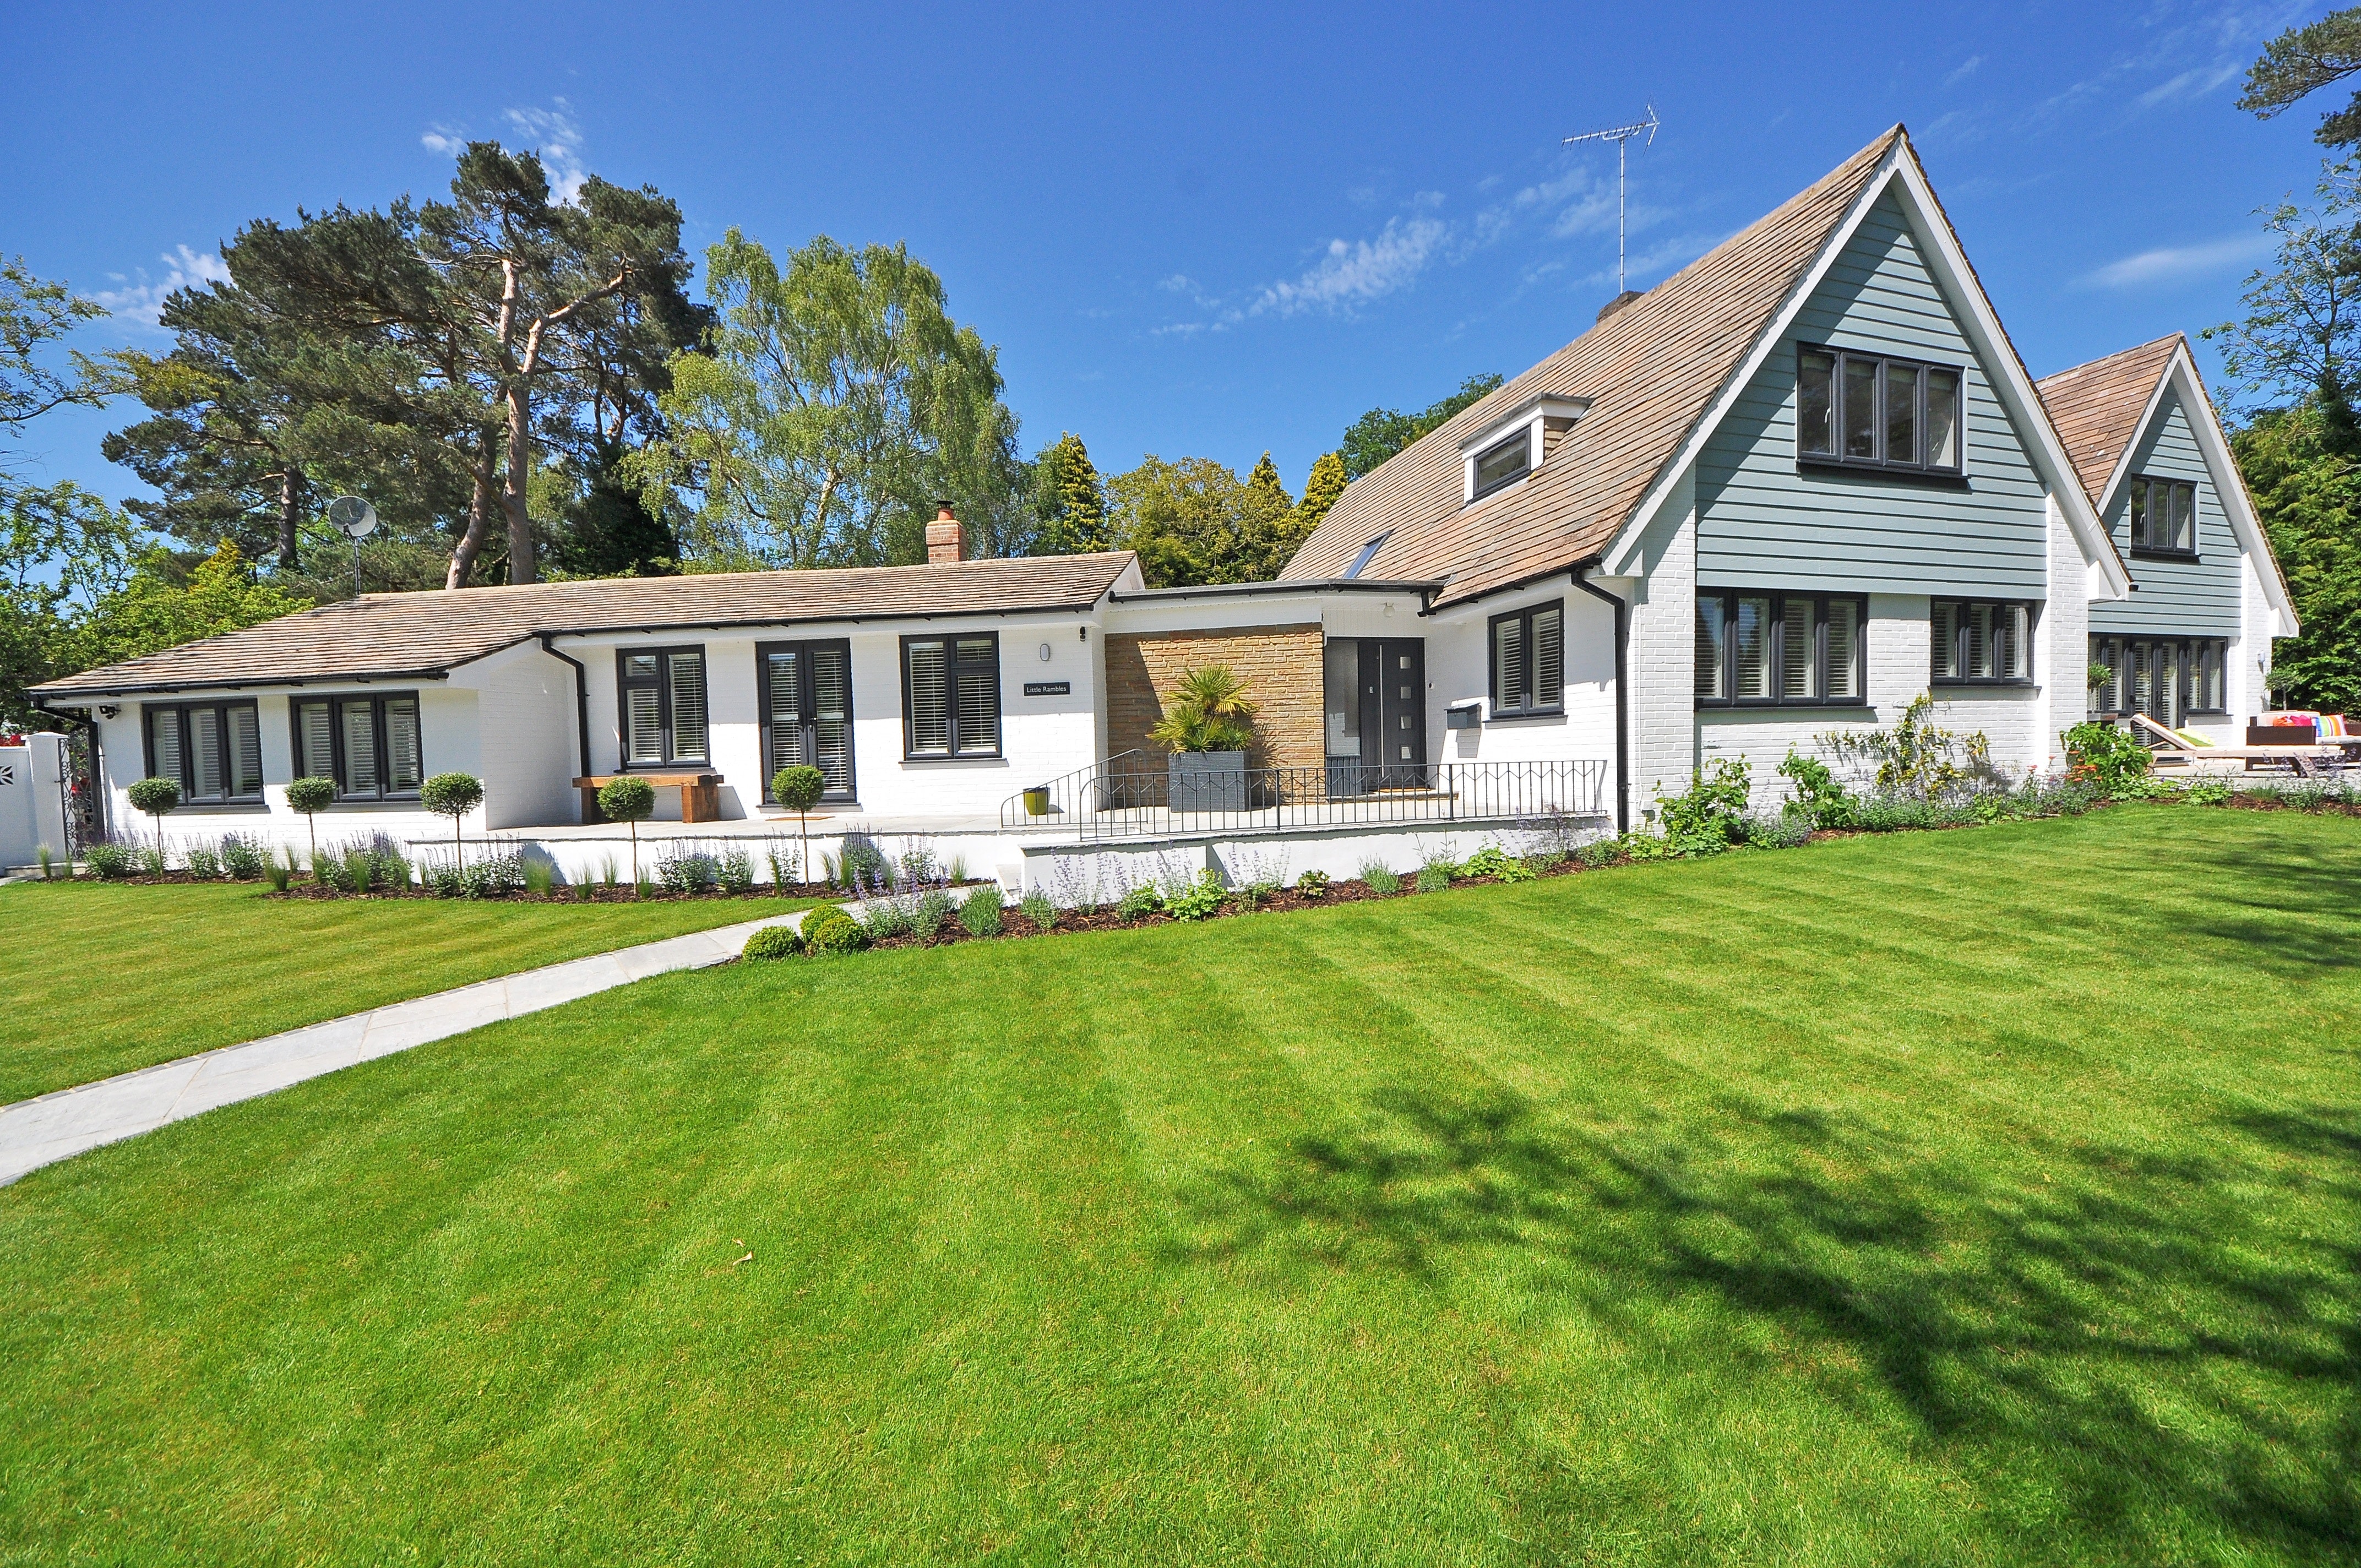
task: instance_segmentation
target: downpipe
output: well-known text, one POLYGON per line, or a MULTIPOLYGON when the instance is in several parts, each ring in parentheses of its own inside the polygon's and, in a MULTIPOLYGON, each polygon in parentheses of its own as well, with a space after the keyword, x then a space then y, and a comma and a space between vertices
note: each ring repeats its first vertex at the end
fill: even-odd
POLYGON ((1629 718, 1628 702, 1628 600, 1587 580, 1587 566, 1576 566, 1570 576, 1576 587, 1612 607, 1614 618, 1614 638, 1616 718, 1615 760, 1617 801, 1616 821, 1619 835, 1630 833, 1629 718))

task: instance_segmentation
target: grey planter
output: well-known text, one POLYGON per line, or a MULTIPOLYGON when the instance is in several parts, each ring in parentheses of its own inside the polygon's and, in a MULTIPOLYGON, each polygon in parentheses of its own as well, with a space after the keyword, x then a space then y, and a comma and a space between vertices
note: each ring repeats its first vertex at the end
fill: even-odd
POLYGON ((1248 791, 1244 751, 1172 753, 1169 759, 1168 804, 1172 812, 1242 811, 1246 809, 1248 791))

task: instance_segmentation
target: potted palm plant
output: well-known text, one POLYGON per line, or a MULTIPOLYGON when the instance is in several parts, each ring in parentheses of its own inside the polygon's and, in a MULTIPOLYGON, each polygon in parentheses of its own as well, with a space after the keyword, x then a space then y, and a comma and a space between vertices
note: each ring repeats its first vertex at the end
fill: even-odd
POLYGON ((1252 720, 1259 706, 1246 698, 1245 683, 1225 664, 1212 664, 1184 671, 1148 739, 1169 748, 1168 805, 1175 812, 1246 809, 1246 752, 1253 739, 1252 720))

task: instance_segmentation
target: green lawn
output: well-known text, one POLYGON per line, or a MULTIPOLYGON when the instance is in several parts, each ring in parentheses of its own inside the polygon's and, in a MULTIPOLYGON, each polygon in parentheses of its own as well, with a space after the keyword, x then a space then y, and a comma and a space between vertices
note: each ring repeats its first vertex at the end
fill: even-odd
POLYGON ((1213 925, 678 974, 380 1061, 49 1168, 0 1194, 0 1561, 344 1563, 2235 1563, 2353 1561, 2361 1535, 2361 822, 2149 806, 2068 820, 1847 842, 1213 925))
POLYGON ((269 901, 258 884, 122 885, 82 882, 0 886, 0 1104, 190 1054, 507 973, 802 906, 719 900, 570 905, 427 901, 269 901))

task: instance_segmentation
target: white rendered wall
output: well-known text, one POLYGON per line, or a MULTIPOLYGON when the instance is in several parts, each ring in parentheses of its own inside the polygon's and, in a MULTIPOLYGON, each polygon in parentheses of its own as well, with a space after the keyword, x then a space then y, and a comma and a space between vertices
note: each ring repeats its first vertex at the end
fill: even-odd
POLYGON ((1426 663, 1431 696, 1429 718, 1433 760, 1448 762, 1502 762, 1592 759, 1612 764, 1615 745, 1614 610, 1560 575, 1533 588, 1494 596, 1463 609, 1441 613, 1427 620, 1426 663), (1529 718, 1495 718, 1490 703, 1489 629, 1494 616, 1549 604, 1563 604, 1564 714, 1529 718), (1446 724, 1451 707, 1476 701, 1483 718, 1478 728, 1450 730, 1446 724))
POLYGON ((60 784, 66 769, 65 736, 49 732, 38 732, 24 737, 26 745, 0 747, 0 872, 38 863, 38 850, 46 846, 61 863, 68 850, 60 784))
MULTIPOLYGON (((577 820, 579 794, 570 786, 580 761, 575 740, 576 707, 572 670, 533 642, 515 646, 453 672, 451 686, 477 693, 479 768, 487 796, 481 824, 491 830, 577 820)), ((429 773, 446 771, 430 762, 429 773)))

